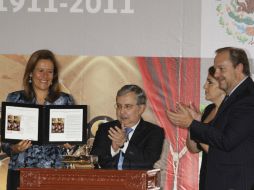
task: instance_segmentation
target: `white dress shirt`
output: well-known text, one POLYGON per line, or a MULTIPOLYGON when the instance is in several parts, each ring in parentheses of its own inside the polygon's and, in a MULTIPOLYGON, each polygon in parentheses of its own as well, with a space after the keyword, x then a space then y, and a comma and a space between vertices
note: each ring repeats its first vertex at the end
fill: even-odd
POLYGON ((112 147, 111 145, 111 154, 113 158, 116 154, 118 154, 120 150, 124 153, 125 153, 128 147, 130 139, 131 139, 134 132, 136 128, 140 121, 140 119, 137 124, 136 124, 132 127, 131 128, 133 129, 128 135, 126 142, 124 144, 123 148, 121 148, 116 151, 115 152, 113 148, 112 147))

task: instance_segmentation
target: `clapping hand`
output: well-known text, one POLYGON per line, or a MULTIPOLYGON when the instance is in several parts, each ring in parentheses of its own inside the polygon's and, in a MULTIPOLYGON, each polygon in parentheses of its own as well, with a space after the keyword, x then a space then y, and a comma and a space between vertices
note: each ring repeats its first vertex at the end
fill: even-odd
POLYGON ((126 136, 123 124, 121 128, 120 128, 116 126, 114 128, 112 127, 110 128, 108 136, 112 141, 112 147, 116 152, 122 145, 123 147, 123 145, 126 140, 126 136))
POLYGON ((201 119, 201 115, 202 115, 199 110, 198 112, 197 110, 191 102, 190 101, 190 105, 187 107, 188 106, 185 107, 191 115, 193 119, 197 120, 198 121, 202 120, 201 119))
POLYGON ((194 118, 190 112, 190 108, 188 108, 185 106, 179 103, 177 103, 177 106, 176 111, 172 111, 168 110, 166 112, 168 119, 175 125, 179 127, 186 128, 188 128, 193 120, 194 118))

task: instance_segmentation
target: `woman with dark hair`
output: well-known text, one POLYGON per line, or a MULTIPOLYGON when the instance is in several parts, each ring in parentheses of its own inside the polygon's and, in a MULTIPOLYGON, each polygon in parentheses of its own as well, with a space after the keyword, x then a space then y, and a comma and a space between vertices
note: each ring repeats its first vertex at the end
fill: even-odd
MULTIPOLYGON (((196 112, 193 106, 185 107, 181 106, 180 110, 181 109, 184 109, 188 111, 192 116, 194 118, 208 124, 212 122, 225 96, 225 92, 221 89, 219 88, 219 84, 217 80, 214 77, 215 72, 215 68, 214 67, 210 67, 208 71, 208 74, 207 79, 203 87, 205 91, 205 96, 206 100, 213 102, 207 106, 204 111, 202 115, 202 117, 200 113, 196 112)), ((199 190, 204 190, 205 188, 206 173, 207 157, 207 153, 209 150, 209 146, 205 144, 201 143, 191 140, 190 135, 189 133, 186 141, 186 145, 189 151, 193 153, 198 153, 202 150, 202 160, 199 177, 199 190)))
MULTIPOLYGON (((13 92, 7 95, 7 102, 23 103, 28 104, 53 105, 73 105, 74 101, 71 95, 65 93, 60 91, 58 76, 58 63, 54 55, 51 51, 47 50, 38 50, 32 54, 27 63, 23 79, 24 90, 13 92)), ((7 190, 16 190, 19 185, 19 172, 16 170, 19 168, 33 167, 38 168, 58 168, 62 166, 61 160, 63 155, 67 152, 63 145, 62 147, 54 145, 45 145, 41 146, 37 145, 32 145, 31 141, 27 140, 23 140, 16 144, 2 143, 2 149, 10 158, 7 180, 7 190)))
POLYGON ((58 63, 55 57, 55 56, 51 51, 47 50, 39 50, 35 52, 34 52, 28 61, 25 71, 23 79, 24 90, 23 92, 27 101, 32 101, 36 100, 38 104, 44 104, 45 100, 51 103, 53 103, 60 95, 60 90, 58 78, 58 63), (46 69, 44 75, 48 75, 47 79, 48 80, 43 83, 41 78, 43 77, 42 75, 44 70, 42 69, 46 69), (39 80, 41 80, 41 85, 45 85, 45 89, 41 89, 37 82, 39 80), (47 85, 46 82, 50 82, 47 85))

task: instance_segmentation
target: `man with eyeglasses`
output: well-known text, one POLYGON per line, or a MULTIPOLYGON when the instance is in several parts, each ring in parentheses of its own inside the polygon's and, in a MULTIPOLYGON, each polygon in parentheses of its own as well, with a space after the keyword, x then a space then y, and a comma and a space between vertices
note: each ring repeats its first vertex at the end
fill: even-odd
POLYGON ((158 126, 142 119, 142 115, 145 110, 147 98, 144 91, 138 85, 125 85, 117 92, 116 101, 116 106, 115 104, 117 120, 99 125, 91 153, 93 155, 98 155, 98 162, 101 168, 114 169, 122 170, 123 169, 152 169, 155 162, 160 158, 164 137, 164 130, 158 126))

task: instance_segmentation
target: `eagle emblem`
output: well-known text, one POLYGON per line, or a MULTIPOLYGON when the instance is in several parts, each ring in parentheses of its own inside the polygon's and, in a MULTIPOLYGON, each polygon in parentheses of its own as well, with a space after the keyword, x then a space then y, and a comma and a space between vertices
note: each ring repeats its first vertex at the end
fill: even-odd
POLYGON ((222 1, 217 1, 218 4, 216 6, 217 15, 219 19, 219 24, 225 29, 226 33, 241 43, 244 44, 254 45, 254 0, 223 0, 225 1, 220 0, 222 1))

